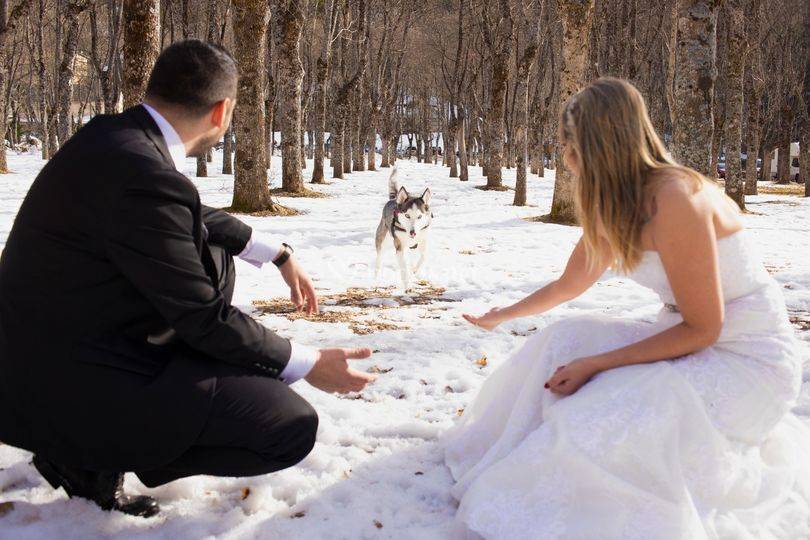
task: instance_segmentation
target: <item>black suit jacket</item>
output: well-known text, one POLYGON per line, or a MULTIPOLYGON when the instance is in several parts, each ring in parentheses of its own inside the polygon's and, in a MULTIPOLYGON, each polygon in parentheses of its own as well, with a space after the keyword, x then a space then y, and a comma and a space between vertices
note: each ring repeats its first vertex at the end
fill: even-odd
POLYGON ((167 462, 190 446, 204 424, 215 384, 210 362, 230 362, 276 378, 289 360, 291 344, 230 305, 220 290, 208 242, 217 243, 234 256, 244 249, 252 229, 224 212, 203 206, 196 187, 175 169, 158 127, 144 108, 137 106, 119 115, 96 117, 72 137, 43 168, 24 199, 0 259, 0 440, 43 454, 55 460, 91 469, 147 468, 167 462), (168 346, 151 345, 146 337, 172 328, 180 339, 168 346))

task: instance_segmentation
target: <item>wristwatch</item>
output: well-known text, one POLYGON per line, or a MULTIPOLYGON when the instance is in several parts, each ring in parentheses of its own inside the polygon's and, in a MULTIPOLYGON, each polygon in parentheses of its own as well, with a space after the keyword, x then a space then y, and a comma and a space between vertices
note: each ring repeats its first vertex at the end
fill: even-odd
POLYGON ((285 264, 288 260, 294 251, 292 247, 286 243, 282 243, 283 249, 277 258, 272 261, 275 265, 279 268, 285 264))

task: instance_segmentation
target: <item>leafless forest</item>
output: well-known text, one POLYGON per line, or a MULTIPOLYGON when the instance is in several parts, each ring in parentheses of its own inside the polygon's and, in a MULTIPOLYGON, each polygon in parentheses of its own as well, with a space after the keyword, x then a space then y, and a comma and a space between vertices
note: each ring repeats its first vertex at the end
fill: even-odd
MULTIPOLYGON (((630 79, 645 95, 654 124, 678 160, 716 178, 720 156, 725 156, 725 191, 743 207, 745 195, 757 193, 758 160, 740 156, 760 156, 763 181, 778 148, 777 182, 792 183, 789 144, 800 140, 800 182, 807 178, 810 167, 810 1, 797 0, 339 0, 0 0, 0 107, 4 112, 6 146, 0 146, 0 169, 6 171, 6 151, 38 139, 45 160, 92 115, 117 112, 140 101, 150 68, 160 50, 173 41, 191 37, 219 43, 231 50, 240 68, 238 105, 232 130, 223 141, 222 163, 199 158, 197 174, 205 177, 211 167, 234 175, 234 210, 277 211, 267 182, 269 159, 282 159, 282 190, 307 196, 302 167, 312 167, 312 184, 328 182, 349 172, 385 167, 404 155, 445 166, 436 172, 467 181, 469 167, 482 167, 487 179, 485 189, 503 189, 502 169, 517 168, 516 205, 526 204, 527 170, 537 175, 555 167, 558 111, 568 96, 595 77, 610 75, 630 79), (281 132, 281 146, 273 153, 272 132, 281 132)), ((571 178, 561 167, 556 175, 551 220, 565 222, 573 220, 571 178)))

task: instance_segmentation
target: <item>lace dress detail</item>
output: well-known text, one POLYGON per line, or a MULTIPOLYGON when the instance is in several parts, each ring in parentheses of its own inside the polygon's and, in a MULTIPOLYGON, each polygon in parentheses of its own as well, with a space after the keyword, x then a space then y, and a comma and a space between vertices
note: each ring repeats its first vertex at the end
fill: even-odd
MULTIPOLYGON (((681 322, 680 313, 663 308, 654 322, 588 316, 557 322, 535 335, 509 360, 492 373, 458 423, 444 437, 446 461, 456 481, 452 494, 460 501, 457 519, 460 531, 473 538, 524 539, 779 539, 810 538, 810 430, 790 412, 800 389, 803 350, 788 323, 781 291, 768 275, 742 232, 717 242, 726 318, 719 340, 714 346, 676 360, 624 367, 601 373, 572 396, 559 398, 544 389, 543 384, 558 366, 576 358, 611 350, 633 343, 681 322)), ((658 254, 648 252, 630 278, 657 292, 664 304, 676 304, 658 254)))

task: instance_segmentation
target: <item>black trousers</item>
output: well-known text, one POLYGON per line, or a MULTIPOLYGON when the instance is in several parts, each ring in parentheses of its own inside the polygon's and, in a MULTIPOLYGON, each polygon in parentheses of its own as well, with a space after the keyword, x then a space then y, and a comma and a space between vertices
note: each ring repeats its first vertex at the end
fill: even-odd
MULTIPOLYGON (((146 487, 156 487, 180 478, 197 475, 208 475, 234 477, 262 475, 293 466, 304 458, 313 449, 318 425, 318 416, 310 404, 280 381, 262 376, 242 367, 221 363, 212 368, 217 370, 215 390, 209 417, 195 444, 175 460, 158 469, 135 472, 146 487)), ((232 297, 235 279, 233 259, 223 249, 212 245, 211 249, 220 277, 220 287, 230 303, 232 297)))

